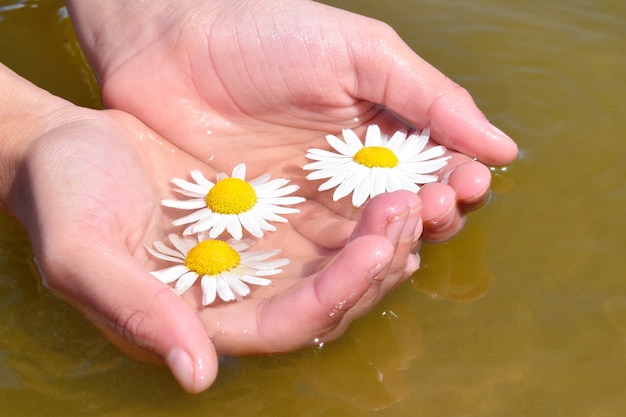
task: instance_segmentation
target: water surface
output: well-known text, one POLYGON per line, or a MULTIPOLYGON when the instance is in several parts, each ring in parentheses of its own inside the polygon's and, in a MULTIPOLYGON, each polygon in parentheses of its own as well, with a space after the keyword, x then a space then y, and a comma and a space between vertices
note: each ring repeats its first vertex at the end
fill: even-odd
MULTIPOLYGON (((488 205, 470 216, 465 232, 449 243, 423 248, 423 269, 336 342, 290 354, 224 360, 216 386, 195 397, 182 392, 164 368, 138 363, 124 357, 72 308, 43 290, 32 264, 28 238, 11 218, 0 213, 0 403, 3 415, 20 416, 294 416, 600 416, 620 416, 626 407, 622 391, 626 383, 626 280, 624 276, 626 237, 623 216, 626 210, 626 103, 626 3, 620 0, 549 2, 534 0, 436 0, 344 1, 329 3, 387 21, 421 55, 468 89, 491 120, 519 142, 522 157, 509 167, 494 169, 493 195, 488 205)), ((83 60, 60 0, 18 1, 0 0, 0 60, 37 84, 82 105, 97 107, 99 100, 93 78, 83 60)))

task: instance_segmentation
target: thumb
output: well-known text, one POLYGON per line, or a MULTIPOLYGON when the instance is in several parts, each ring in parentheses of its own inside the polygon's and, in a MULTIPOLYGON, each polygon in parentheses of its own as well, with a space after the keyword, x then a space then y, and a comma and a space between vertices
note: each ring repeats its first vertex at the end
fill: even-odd
MULTIPOLYGON (((124 250, 101 251, 67 270, 49 267, 52 263, 41 262, 44 281, 50 289, 75 306, 113 342, 127 354, 141 360, 165 362, 174 376, 186 391, 196 393, 207 389, 215 380, 218 368, 216 352, 202 324, 193 309, 167 287, 149 274, 124 250)), ((57 252, 54 264, 70 265, 70 262, 61 262, 57 252)))
POLYGON ((371 25, 367 25, 366 33, 355 42, 351 49, 356 82, 349 86, 351 95, 360 99, 383 105, 402 118, 420 128, 430 127, 432 136, 441 144, 492 165, 503 165, 511 162, 517 157, 517 146, 507 135, 492 125, 478 108, 468 92, 420 57, 389 27, 381 22, 376 21, 371 25))

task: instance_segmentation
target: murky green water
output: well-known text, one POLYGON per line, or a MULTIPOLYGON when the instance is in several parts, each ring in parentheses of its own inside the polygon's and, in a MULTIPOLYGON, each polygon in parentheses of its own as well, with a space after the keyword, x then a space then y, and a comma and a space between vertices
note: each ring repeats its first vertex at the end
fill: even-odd
MULTIPOLYGON (((124 357, 75 311, 42 289, 31 261, 28 240, 18 224, 0 213, 0 408, 3 416, 367 416, 621 416, 626 408, 623 388, 626 384, 626 234, 623 218, 626 208, 626 3, 621 0, 576 0, 552 2, 541 0, 399 0, 381 1, 345 0, 333 4, 388 21, 417 52, 469 89, 490 118, 519 142, 522 157, 512 166, 494 171, 494 193, 489 205, 471 216, 464 233, 451 242, 423 249, 423 269, 368 316, 358 322, 337 342, 287 355, 225 360, 215 387, 196 397, 183 393, 164 368, 138 363, 124 357)), ((97 107, 98 99, 90 73, 81 56, 60 0, 22 1, 0 0, 0 60, 36 83, 79 104, 97 107)))

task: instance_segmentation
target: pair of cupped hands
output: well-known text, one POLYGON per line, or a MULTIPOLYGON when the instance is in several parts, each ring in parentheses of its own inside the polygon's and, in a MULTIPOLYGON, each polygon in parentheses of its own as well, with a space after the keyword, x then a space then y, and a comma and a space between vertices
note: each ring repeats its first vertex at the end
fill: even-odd
POLYGON ((483 116, 467 92, 416 55, 387 24, 310 1, 214 1, 88 2, 66 1, 80 41, 100 85, 106 110, 82 109, 22 81, 22 88, 35 91, 50 118, 44 133, 23 146, 11 208, 29 232, 38 266, 47 287, 74 305, 126 352, 138 358, 164 361, 184 388, 195 393, 210 387, 216 376, 219 356, 289 351, 337 338, 354 319, 366 313, 419 267, 419 241, 442 241, 455 235, 463 225, 465 214, 483 203, 488 193, 491 173, 485 165, 505 165, 516 158, 517 146, 483 116), (246 162, 248 180, 266 172, 301 186, 296 194, 307 198, 277 231, 268 233, 252 250, 282 248, 280 256, 291 261, 269 287, 257 288, 242 301, 201 307, 199 287, 179 297, 147 272, 161 267, 144 248, 172 233, 182 232, 170 224, 181 212, 161 206, 162 198, 179 198, 172 191, 171 178, 188 178, 189 170, 198 169, 213 181, 217 172, 229 173, 239 162, 246 162), (423 186, 418 195, 404 191, 379 195, 357 211, 346 198, 333 203, 330 192, 316 192, 320 182, 305 180, 306 149, 325 146, 324 136, 349 127, 361 135, 375 122, 387 136, 408 125, 431 128, 431 138, 446 146, 451 159, 439 174, 441 182, 423 186))

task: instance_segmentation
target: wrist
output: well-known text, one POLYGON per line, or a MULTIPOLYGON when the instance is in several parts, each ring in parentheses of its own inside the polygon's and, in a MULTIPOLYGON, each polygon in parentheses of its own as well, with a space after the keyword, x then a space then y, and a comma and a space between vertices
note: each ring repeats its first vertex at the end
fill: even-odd
POLYGON ((110 0, 102 1, 80 0, 64 0, 83 51, 96 77, 100 82, 126 60, 149 46, 167 28, 171 26, 174 16, 180 15, 182 7, 179 2, 160 0, 110 0))
POLYGON ((15 180, 30 145, 38 138, 50 131, 72 119, 78 107, 35 86, 0 63, 0 206, 15 215, 17 195, 20 191, 15 184, 15 180))

